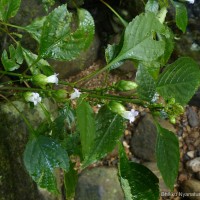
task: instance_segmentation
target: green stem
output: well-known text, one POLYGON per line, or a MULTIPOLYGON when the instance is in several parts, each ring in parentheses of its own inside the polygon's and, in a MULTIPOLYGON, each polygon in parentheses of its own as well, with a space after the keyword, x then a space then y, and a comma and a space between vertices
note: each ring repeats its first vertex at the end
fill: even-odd
POLYGON ((1 21, 0 24, 11 27, 23 30, 27 30, 23 27, 11 24, 4 22, 1 21))
POLYGON ((29 69, 30 71, 30 68, 36 64, 36 63, 40 61, 41 57, 38 56, 36 60, 29 66, 27 68, 23 73, 24 74, 26 74, 29 69))
POLYGON ((43 103, 41 103, 39 104, 43 111, 46 117, 50 123, 52 122, 50 113, 48 111, 45 107, 43 103))
POLYGON ((36 135, 35 131, 31 124, 30 124, 28 120, 22 113, 15 105, 15 104, 10 101, 4 96, 0 94, 0 96, 11 104, 19 113, 19 114, 23 119, 26 124, 29 128, 29 129, 33 135, 36 135))
POLYGON ((114 63, 118 62, 118 59, 116 59, 114 60, 101 69, 100 70, 96 70, 96 71, 92 73, 87 76, 83 77, 84 78, 77 80, 79 81, 74 82, 73 85, 79 84, 78 83, 83 81, 87 81, 93 78, 103 72, 111 67, 114 63))
POLYGON ((105 94, 106 95, 92 94, 87 95, 92 98, 106 99, 111 100, 121 101, 126 102, 133 103, 138 105, 145 106, 144 102, 138 99, 129 98, 125 97, 117 96, 105 94))
POLYGON ((55 90, 45 89, 34 88, 30 88, 16 87, 12 87, 6 86, 4 87, 0 87, 0 90, 15 90, 30 91, 41 91, 42 92, 43 91, 52 92, 55 90))
POLYGON ((104 1, 102 0, 100 0, 103 4, 107 6, 118 18, 120 20, 124 27, 127 27, 128 23, 128 22, 125 21, 113 8, 108 4, 104 1))
POLYGON ((5 75, 15 76, 27 78, 31 78, 31 76, 29 76, 25 75, 25 76, 21 74, 17 73, 9 72, 5 71, 1 71, 0 69, 0 74, 7 74, 5 75))

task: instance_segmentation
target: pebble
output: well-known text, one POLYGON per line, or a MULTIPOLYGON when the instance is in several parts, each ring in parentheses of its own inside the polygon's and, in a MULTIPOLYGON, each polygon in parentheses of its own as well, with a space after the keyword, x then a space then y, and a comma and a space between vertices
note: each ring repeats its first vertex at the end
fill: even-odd
POLYGON ((192 128, 197 127, 199 124, 199 119, 198 115, 193 108, 194 107, 188 107, 187 112, 187 116, 189 124, 192 128))
POLYGON ((195 152, 196 151, 188 151, 187 154, 190 158, 194 158, 195 152))
POLYGON ((200 157, 196 157, 198 158, 195 158, 187 162, 186 165, 188 169, 189 170, 195 173, 198 172, 200 172, 200 157))

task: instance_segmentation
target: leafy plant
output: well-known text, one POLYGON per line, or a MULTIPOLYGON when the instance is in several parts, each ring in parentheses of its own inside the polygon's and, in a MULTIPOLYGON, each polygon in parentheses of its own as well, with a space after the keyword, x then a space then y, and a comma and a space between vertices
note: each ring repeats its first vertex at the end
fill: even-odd
MULTIPOLYGON (((119 145, 119 180, 124 191, 125 199, 145 199, 154 200, 159 199, 159 193, 158 178, 143 165, 129 161, 123 148, 119 141, 123 133, 127 120, 133 123, 138 114, 135 110, 127 111, 123 104, 130 103, 142 106, 149 109, 153 116, 158 114, 167 118, 175 124, 175 118, 183 112, 184 107, 194 94, 199 85, 200 75, 200 70, 195 61, 187 57, 180 58, 168 65, 168 61, 174 48, 174 37, 172 32, 165 22, 167 10, 170 6, 174 6, 176 13, 175 19, 177 27, 185 33, 187 25, 187 11, 184 2, 148 0, 145 7, 145 12, 140 14, 128 23, 124 20, 106 3, 101 1, 106 5, 119 17, 125 29, 119 44, 108 45, 105 51, 107 65, 75 82, 60 81, 53 69, 46 59, 52 59, 64 61, 73 60, 89 47, 94 37, 95 23, 90 13, 85 9, 77 8, 78 23, 75 30, 71 27, 74 22, 73 15, 69 12, 65 4, 56 8, 45 16, 23 27, 9 23, 9 19, 16 15, 20 6, 21 0, 0 0, 0 22, 1 30, 7 33, 12 40, 8 49, 4 49, 1 58, 4 69, 0 73, 18 78, 9 87, 3 81, 0 88, 2 98, 12 103, 11 92, 8 96, 2 92, 13 89, 17 94, 12 98, 24 100, 32 106, 40 106, 47 118, 35 130, 25 116, 21 114, 30 130, 30 138, 24 153, 24 164, 32 179, 41 187, 55 193, 59 193, 55 176, 55 168, 62 168, 64 175, 67 199, 73 198, 77 180, 77 169, 72 158, 77 155, 80 159, 81 166, 78 171, 101 159, 119 145), (133 60, 137 70, 135 82, 123 80, 108 87, 104 85, 100 88, 93 90, 79 86, 80 84, 93 78, 100 73, 118 68, 126 60, 133 60), (22 46, 18 33, 9 32, 11 27, 29 33, 38 45, 38 52, 34 53, 22 46), (50 110, 45 109, 43 97, 51 99, 59 106, 58 117, 54 118, 50 110), (52 87, 54 83, 61 86, 65 85, 69 86, 69 91, 52 87), (93 111, 93 105, 98 103, 102 105, 97 114, 93 111), (121 96, 116 92, 131 90, 131 94, 127 96, 121 96), (22 65, 27 67, 24 71, 22 65), (18 69, 24 72, 19 73, 18 69), (161 73, 161 68, 165 68, 161 73)), ((167 186, 172 190, 178 173, 179 161, 179 150, 178 141, 174 133, 162 127, 155 119, 155 123, 158 131, 156 149, 157 165, 167 186)), ((53 5, 55 1, 43 1, 46 5, 53 5)))

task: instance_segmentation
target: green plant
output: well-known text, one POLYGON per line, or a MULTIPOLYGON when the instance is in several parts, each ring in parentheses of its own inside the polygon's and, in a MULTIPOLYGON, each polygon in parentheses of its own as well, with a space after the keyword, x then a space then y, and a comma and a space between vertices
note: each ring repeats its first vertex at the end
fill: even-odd
MULTIPOLYGON (((170 122, 175 123, 175 118, 183 112, 183 108, 193 95, 199 85, 200 75, 199 66, 190 58, 186 57, 180 58, 171 64, 167 64, 174 47, 174 37, 172 32, 165 22, 168 7, 172 5, 176 10, 176 23, 179 29, 185 32, 187 24, 187 11, 183 2, 149 0, 145 6, 145 12, 135 17, 131 22, 127 23, 120 18, 125 28, 124 33, 119 44, 108 45, 105 51, 107 65, 99 70, 75 82, 60 81, 46 59, 51 59, 67 61, 75 59, 81 52, 87 49, 93 39, 95 25, 91 14, 86 10, 81 8, 77 9, 79 21, 76 31, 71 29, 72 14, 67 9, 66 5, 59 6, 42 18, 36 20, 24 27, 8 23, 9 19, 15 16, 20 6, 21 0, 0 0, 0 19, 1 31, 6 33, 11 39, 11 43, 8 49, 4 49, 1 58, 4 69, 0 73, 5 75, 18 77, 15 81, 10 82, 11 86, 7 86, 5 82, 1 83, 0 96, 11 103, 10 94, 8 99, 4 91, 15 90, 14 99, 23 99, 32 106, 41 106, 48 120, 42 122, 36 130, 21 112, 21 115, 29 128, 31 136, 24 153, 24 164, 31 177, 39 186, 57 194, 58 191, 54 174, 54 168, 61 168, 65 174, 65 183, 68 199, 73 198, 77 177, 77 172, 71 159, 75 155, 81 158, 81 170, 101 159, 118 145, 119 149, 119 177, 126 199, 144 199, 155 200, 159 198, 158 178, 144 166, 128 161, 123 148, 119 141, 124 131, 126 118, 132 123, 139 113, 135 110, 127 111, 123 105, 127 102, 142 106, 149 109, 152 115, 169 118, 170 122), (126 60, 133 60, 137 69, 136 78, 136 83, 123 80, 108 87, 103 87, 92 90, 80 86, 80 83, 93 78, 100 73, 118 68, 126 60), (11 32, 9 28, 16 28, 28 33, 36 40, 39 51, 35 54, 21 45, 20 40, 22 36, 15 32, 11 32), (42 99, 46 97, 54 100, 59 104, 58 117, 53 119, 50 111, 45 108, 42 99), (109 92, 118 90, 132 90, 132 94, 127 96, 114 95, 109 92), (61 85, 68 85, 69 91, 62 89, 54 89, 53 83, 61 85), (98 113, 94 113, 92 106, 94 102, 102 105, 98 113), (16 72, 22 65, 26 65, 26 69, 21 73, 16 72), (164 66, 164 71, 160 74, 160 68, 164 66), (76 106, 72 105, 72 100, 76 101, 76 106), (26 87, 20 86, 21 83, 25 83, 26 87), (74 183, 69 186, 68 181, 74 183)), ((179 161, 179 148, 178 141, 174 133, 162 127, 155 118, 155 123, 158 131, 156 149, 157 165, 167 186, 172 190, 178 173, 179 161)), ((53 1, 45 1, 45 3, 53 4, 53 1)))

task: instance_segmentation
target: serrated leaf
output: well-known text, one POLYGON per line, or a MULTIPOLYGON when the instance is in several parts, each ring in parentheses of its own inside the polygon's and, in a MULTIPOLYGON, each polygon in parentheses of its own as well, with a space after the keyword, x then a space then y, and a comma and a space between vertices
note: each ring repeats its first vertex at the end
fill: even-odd
POLYGON ((9 57, 11 58, 8 58, 8 54, 6 50, 4 50, 1 58, 2 62, 3 65, 6 71, 13 71, 19 68, 20 68, 20 64, 22 64, 23 60, 22 48, 21 47, 19 43, 18 42, 16 49, 15 49, 13 45, 10 45, 9 48, 9 52, 10 56, 9 57))
POLYGON ((84 100, 79 100, 78 106, 76 111, 77 117, 77 122, 78 128, 80 132, 80 136, 82 148, 83 157, 86 158, 88 155, 90 151, 90 149, 94 141, 95 135, 95 126, 94 113, 89 103, 84 100))
POLYGON ((176 15, 175 20, 176 18, 176 24, 179 29, 183 32, 187 31, 186 30, 186 29, 188 22, 188 17, 187 10, 186 6, 183 3, 175 2, 173 4, 175 7, 176 11, 176 15))
POLYGON ((155 38, 155 34, 157 33, 166 36, 164 37, 169 37, 169 32, 164 25, 159 22, 154 13, 148 12, 149 13, 141 14, 138 16, 131 22, 129 24, 126 28, 124 35, 123 45, 119 53, 115 59, 114 59, 110 65, 125 59, 133 59, 141 61, 154 61, 164 54, 165 48, 165 42, 166 41, 162 40, 157 41, 155 38))
POLYGON ((83 9, 78 9, 78 13, 79 21, 78 27, 76 31, 72 32, 70 28, 71 14, 67 10, 66 5, 62 5, 50 13, 47 17, 45 22, 44 22, 41 36, 40 41, 39 52, 39 56, 45 58, 50 58, 60 60, 72 60, 76 58, 82 51, 88 48, 93 39, 94 33, 94 24, 93 19, 89 12, 83 9))
POLYGON ((64 180, 65 187, 66 193, 66 200, 72 200, 74 198, 76 186, 78 181, 78 174, 77 170, 74 169, 75 164, 74 163, 70 163, 70 167, 69 172, 65 173, 64 180))
POLYGON ((54 193, 58 193, 57 187, 56 184, 56 180, 54 176, 54 169, 57 168, 61 168, 65 170, 66 172, 69 168, 69 159, 66 151, 54 140, 50 138, 41 135, 37 138, 34 138, 29 141, 26 147, 24 154, 24 163, 27 170, 33 179, 41 188, 45 188, 49 191, 54 193))
POLYGON ((129 162, 126 156, 126 154, 121 144, 119 150, 120 157, 119 166, 118 164, 119 172, 119 179, 121 183, 122 188, 124 192, 125 198, 127 200, 135 200, 133 199, 142 200, 158 200, 159 196, 159 192, 158 179, 149 169, 142 165, 137 163, 131 162, 129 162))
POLYGON ((123 118, 117 114, 112 112, 105 106, 100 109, 97 115, 96 120, 96 136, 85 159, 83 163, 83 167, 85 167, 96 161, 100 159, 108 153, 112 151, 116 145, 124 130, 124 126, 123 122, 124 122, 123 118))
POLYGON ((191 99, 200 83, 200 72, 199 67, 196 63, 195 61, 190 58, 184 57, 183 57, 177 60, 173 63, 168 66, 167 67, 165 71, 160 75, 157 84, 157 89, 158 93, 166 99, 174 98, 176 101, 176 103, 181 103, 179 104, 184 105, 191 99))
POLYGON ((14 17, 17 13, 21 3, 21 0, 0 0, 0 20, 7 22, 9 18, 14 17))
POLYGON ((156 14, 157 14, 159 8, 159 4, 158 4, 157 0, 148 0, 148 1, 145 6, 145 11, 148 12, 152 12, 156 14))
POLYGON ((173 190, 174 184, 178 174, 179 164, 179 157, 180 159, 179 150, 179 143, 177 138, 174 133, 168 130, 163 128, 158 124, 157 125, 158 133, 157 137, 156 148, 156 155, 157 165, 161 173, 165 183, 171 190, 173 190))
POLYGON ((35 19, 31 24, 25 27, 24 26, 24 30, 25 30, 30 33, 35 40, 36 40, 39 44, 42 31, 42 28, 44 23, 46 19, 46 15, 45 17, 35 19))
POLYGON ((28 50, 24 48, 23 47, 23 52, 24 58, 30 70, 33 75, 41 74, 41 73, 47 76, 49 76, 53 74, 54 72, 52 68, 46 60, 42 59, 41 59, 36 63, 32 66, 31 65, 37 60, 38 56, 38 55, 35 54, 28 50))
POLYGON ((138 85, 137 90, 139 96, 141 100, 151 101, 155 93, 156 89, 156 85, 155 81, 151 75, 148 70, 144 65, 140 64, 137 71, 136 76, 136 81, 138 85))

